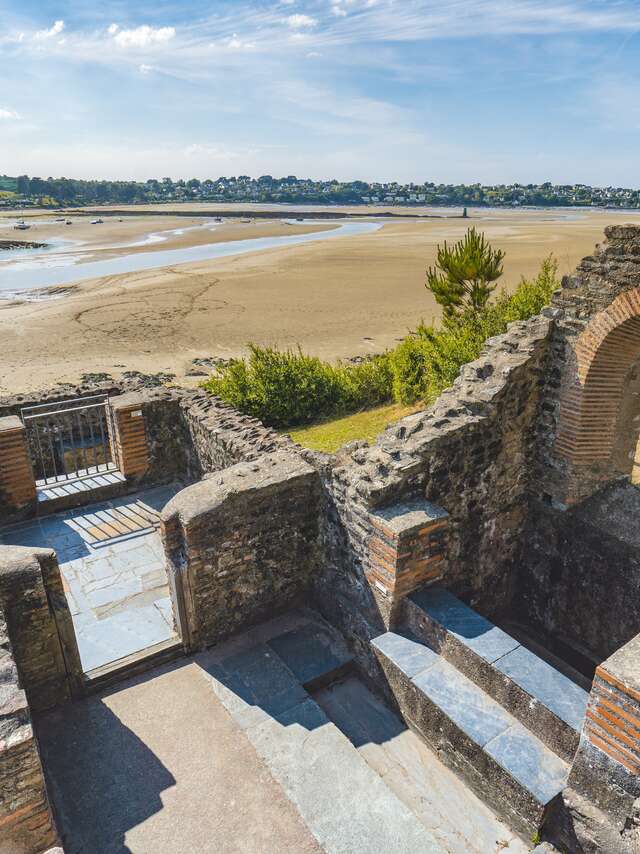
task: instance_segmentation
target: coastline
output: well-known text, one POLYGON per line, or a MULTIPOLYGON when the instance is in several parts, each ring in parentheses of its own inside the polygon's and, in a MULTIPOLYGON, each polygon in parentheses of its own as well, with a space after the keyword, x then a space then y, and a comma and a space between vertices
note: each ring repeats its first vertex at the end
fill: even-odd
MULTIPOLYGON (((521 277, 535 275, 543 257, 554 251, 561 273, 568 272, 603 239, 603 227, 611 222, 610 215, 595 212, 580 218, 549 218, 521 212, 474 222, 457 219, 387 221, 375 233, 282 248, 83 281, 66 289, 60 298, 28 302, 0 301, 0 392, 7 393, 45 387, 60 381, 77 382, 83 373, 104 372, 116 377, 126 370, 174 374, 176 383, 197 382, 188 376, 193 360, 243 355, 248 341, 282 347, 296 347, 330 360, 369 355, 393 346, 423 319, 428 323, 440 316, 438 308, 424 287, 424 270, 434 260, 437 243, 459 239, 471 224, 480 225, 492 244, 507 251, 502 286, 513 287, 521 277)), ((147 232, 161 229, 166 219, 141 217, 147 232)), ((94 245, 95 252, 113 251, 104 245, 94 245)), ((194 231, 175 238, 193 240, 194 231)), ((114 241, 127 237, 114 232, 114 241)))

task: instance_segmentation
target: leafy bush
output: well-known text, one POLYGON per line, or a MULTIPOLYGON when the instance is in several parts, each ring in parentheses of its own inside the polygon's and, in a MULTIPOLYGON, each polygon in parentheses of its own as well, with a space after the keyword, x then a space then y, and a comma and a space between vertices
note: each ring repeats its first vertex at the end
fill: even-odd
POLYGON ((351 413, 392 401, 407 404, 420 400, 430 403, 454 382, 462 365, 478 357, 487 339, 505 331, 509 322, 528 319, 541 311, 558 285, 556 261, 549 255, 534 280, 523 279, 511 295, 503 291, 480 311, 468 311, 446 318, 439 329, 421 324, 393 350, 358 364, 339 363, 334 365, 293 350, 282 351, 250 345, 248 359, 234 359, 204 384, 207 389, 238 409, 256 417, 275 428, 304 424, 319 419, 351 413))
POLYGON ((319 417, 356 411, 389 401, 391 397, 391 374, 388 355, 377 356, 360 364, 350 365, 342 364, 332 365, 298 351, 283 351, 251 345, 248 360, 234 359, 217 374, 204 384, 207 389, 238 409, 259 418, 271 426, 281 427, 306 423, 319 417))
POLYGON ((447 317, 442 328, 438 329, 420 324, 416 332, 407 337, 391 354, 394 400, 408 404, 420 399, 428 403, 434 401, 456 378, 462 365, 478 357, 487 339, 505 332, 508 324, 517 320, 525 320, 539 313, 548 302, 553 292, 558 286, 557 262, 550 256, 543 261, 539 274, 532 280, 522 279, 512 295, 502 291, 494 302, 489 304, 480 312, 468 311, 456 317, 447 317))
POLYGON ((392 388, 393 400, 408 405, 424 398, 432 359, 432 347, 422 332, 426 327, 420 325, 416 334, 409 334, 395 349, 390 355, 390 359, 392 375, 392 388))

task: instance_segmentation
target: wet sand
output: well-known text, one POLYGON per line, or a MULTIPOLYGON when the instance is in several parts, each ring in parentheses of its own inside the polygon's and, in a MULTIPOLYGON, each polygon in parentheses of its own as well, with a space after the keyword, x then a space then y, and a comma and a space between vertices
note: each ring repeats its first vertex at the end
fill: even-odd
MULTIPOLYGON (((522 276, 533 276, 546 254, 555 253, 562 273, 568 272, 601 241, 607 223, 640 222, 640 213, 492 211, 482 213, 484 218, 388 222, 377 233, 268 250, 257 253, 108 277, 73 285, 63 298, 39 303, 0 302, 0 392, 15 392, 50 386, 59 381, 77 381, 82 373, 102 371, 116 376, 126 369, 173 372, 182 383, 194 357, 242 355, 248 341, 285 347, 300 344, 304 350, 330 359, 377 352, 392 346, 423 318, 429 323, 440 311, 423 284, 425 268, 434 261, 437 242, 458 239, 471 224, 481 228, 494 245, 507 251, 502 284, 511 289, 522 276)), ((146 221, 144 233, 188 225, 182 218, 156 217, 146 221)), ((261 223, 258 227, 293 229, 292 225, 261 223)), ((120 241, 119 224, 114 224, 111 239, 120 241)), ((39 232, 32 228, 28 238, 40 239, 39 232)))
POLYGON ((122 254, 125 247, 127 254, 184 248, 207 244, 273 236, 300 234, 333 229, 335 225, 322 223, 311 225, 296 222, 289 224, 281 220, 254 221, 247 223, 232 220, 215 223, 213 219, 215 215, 194 217, 146 216, 111 217, 106 213, 101 215, 105 222, 91 225, 92 216, 81 216, 70 214, 71 225, 55 222, 50 214, 25 214, 25 220, 31 227, 26 231, 16 231, 13 227, 14 220, 4 216, 0 220, 0 240, 20 240, 40 242, 67 240, 78 244, 68 248, 74 254, 81 253, 83 262, 104 259, 122 254), (129 245, 145 240, 150 233, 163 239, 150 241, 144 245, 129 245), (174 230, 182 233, 171 234, 174 230))

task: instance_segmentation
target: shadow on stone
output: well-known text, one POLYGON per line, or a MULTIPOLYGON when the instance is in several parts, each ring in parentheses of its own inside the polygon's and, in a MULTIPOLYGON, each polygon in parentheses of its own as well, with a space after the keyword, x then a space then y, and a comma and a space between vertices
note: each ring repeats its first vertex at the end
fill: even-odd
POLYGON ((41 753, 59 830, 63 838, 67 854, 90 852, 94 854, 132 854, 125 842, 126 833, 162 809, 161 793, 176 784, 176 780, 155 755, 107 706, 102 698, 95 697, 80 703, 71 704, 39 717, 36 723, 41 753))

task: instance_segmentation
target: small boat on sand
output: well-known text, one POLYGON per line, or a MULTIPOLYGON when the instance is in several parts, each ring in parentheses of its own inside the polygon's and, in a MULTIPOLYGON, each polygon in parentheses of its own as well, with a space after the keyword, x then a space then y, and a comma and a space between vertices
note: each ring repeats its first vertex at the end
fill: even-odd
POLYGON ((27 230, 31 228, 30 224, 25 223, 24 220, 19 220, 14 226, 14 230, 27 230))
POLYGON ((103 219, 99 218, 90 221, 90 224, 103 224, 103 219))

